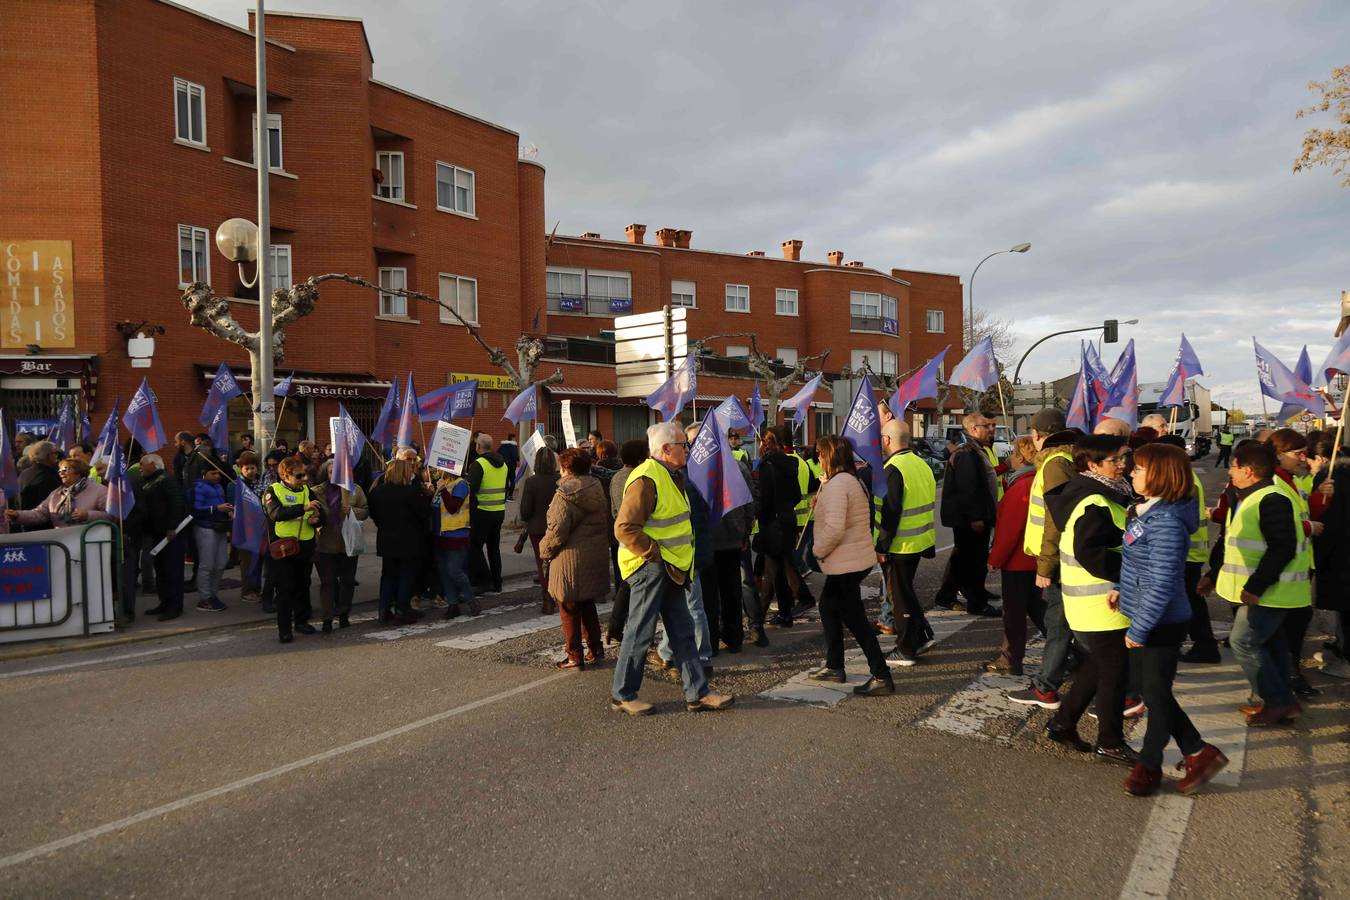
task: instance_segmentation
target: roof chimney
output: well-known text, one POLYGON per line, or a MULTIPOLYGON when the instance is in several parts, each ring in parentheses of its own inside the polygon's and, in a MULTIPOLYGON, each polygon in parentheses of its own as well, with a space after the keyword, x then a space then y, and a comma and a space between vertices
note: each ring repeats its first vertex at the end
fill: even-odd
POLYGON ((784 259, 792 261, 800 261, 800 254, 803 242, 800 240, 793 239, 782 242, 782 250, 784 259))
POLYGON ((678 230, 676 233, 676 241, 675 246, 678 248, 689 249, 690 243, 692 236, 692 231, 688 230, 678 230))
POLYGON ((584 239, 600 239, 601 235, 596 232, 585 232, 579 236, 584 239))
POLYGON ((832 250, 827 254, 830 265, 838 266, 843 264, 844 251, 840 250, 832 250))
POLYGON ((646 225, 634 223, 626 226, 625 233, 629 243, 636 244, 644 244, 646 225))
POLYGON ((854 260, 844 264, 848 267, 861 268, 865 266, 864 262, 858 260, 854 260))
POLYGON ((670 228, 660 228, 655 234, 658 246, 665 247, 676 247, 676 242, 677 230, 670 228))
POLYGON ((753 250, 746 253, 745 255, 749 257, 765 257, 765 252, 760 250, 753 250))

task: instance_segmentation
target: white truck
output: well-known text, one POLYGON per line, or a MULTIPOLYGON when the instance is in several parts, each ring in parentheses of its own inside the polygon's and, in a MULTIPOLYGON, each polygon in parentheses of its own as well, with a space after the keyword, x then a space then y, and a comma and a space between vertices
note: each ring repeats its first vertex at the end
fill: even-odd
MULTIPOLYGON (((1176 419, 1172 431, 1186 439, 1188 451, 1193 458, 1201 458, 1209 453, 1214 434, 1211 394, 1208 389, 1192 379, 1185 383, 1185 404, 1176 408, 1176 419)), ((1158 403, 1166 386, 1165 382, 1139 384, 1139 419, 1156 412, 1171 420, 1172 408, 1159 408, 1158 403)))

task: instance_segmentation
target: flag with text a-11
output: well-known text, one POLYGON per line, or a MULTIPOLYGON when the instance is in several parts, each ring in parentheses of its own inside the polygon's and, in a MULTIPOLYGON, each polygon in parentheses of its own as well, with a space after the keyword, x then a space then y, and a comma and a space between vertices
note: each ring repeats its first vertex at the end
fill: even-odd
POLYGON ((157 409, 155 396, 148 383, 148 378, 145 378, 133 396, 123 417, 123 424, 145 453, 151 453, 168 443, 157 409))

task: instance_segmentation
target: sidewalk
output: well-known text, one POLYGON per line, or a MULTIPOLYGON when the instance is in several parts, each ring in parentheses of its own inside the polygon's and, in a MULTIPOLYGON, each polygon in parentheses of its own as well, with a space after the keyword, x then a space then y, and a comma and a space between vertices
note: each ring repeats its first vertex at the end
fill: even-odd
MULTIPOLYGON (((138 615, 136 621, 124 629, 92 636, 0 644, 0 661, 28 658, 81 650, 87 650, 244 626, 275 622, 275 615, 264 613, 260 604, 240 601, 240 575, 238 567, 226 569, 220 596, 228 608, 220 613, 197 610, 198 593, 185 594, 183 616, 165 623, 143 615, 143 611, 154 606, 158 601, 155 594, 139 592, 136 604, 138 615)), ((510 531, 503 529, 501 545, 503 582, 513 582, 507 590, 534 586, 532 578, 536 571, 534 557, 528 544, 519 556, 512 551, 519 532, 519 525, 513 500, 508 506, 506 524, 510 531)), ((354 609, 364 609, 377 601, 381 562, 375 551, 376 529, 372 523, 366 523, 367 552, 359 558, 354 609)), ((318 626, 318 575, 311 575, 311 597, 315 613, 314 624, 318 626)), ((185 581, 190 572, 190 564, 185 570, 185 581)), ((486 595, 489 602, 499 595, 486 595)))

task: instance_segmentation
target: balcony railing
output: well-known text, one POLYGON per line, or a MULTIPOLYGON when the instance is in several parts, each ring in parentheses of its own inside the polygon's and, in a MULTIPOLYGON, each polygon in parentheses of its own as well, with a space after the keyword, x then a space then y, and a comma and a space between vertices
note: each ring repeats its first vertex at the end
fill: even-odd
POLYGON ((576 315, 606 317, 631 314, 634 305, 630 298, 617 298, 548 293, 547 298, 547 308, 550 314, 576 315))
POLYGON ((886 317, 866 315, 860 315, 853 312, 850 317, 850 330, 855 331, 875 332, 893 335, 898 335, 898 324, 896 319, 886 317))
POLYGON ((616 361, 615 354, 615 345, 613 341, 567 337, 551 337, 545 337, 545 358, 556 360, 614 365, 616 361))

